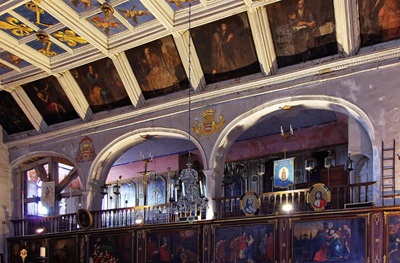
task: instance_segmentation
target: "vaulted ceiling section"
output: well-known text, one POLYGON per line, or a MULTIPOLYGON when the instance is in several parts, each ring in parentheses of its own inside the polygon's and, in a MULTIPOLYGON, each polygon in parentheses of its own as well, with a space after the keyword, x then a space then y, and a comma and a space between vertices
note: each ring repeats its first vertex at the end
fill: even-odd
POLYGON ((342 70, 375 66, 379 64, 389 63, 398 58, 400 51, 393 40, 399 39, 398 26, 392 26, 382 20, 385 11, 372 0, 155 0, 36 0, 32 1, 10 0, 0 0, 0 101, 0 123, 4 131, 6 141, 87 124, 100 125, 108 118, 117 119, 123 112, 125 117, 152 111, 157 104, 168 108, 186 102, 188 88, 192 89, 194 101, 211 97, 215 99, 237 92, 273 85, 299 81, 303 82, 342 70))

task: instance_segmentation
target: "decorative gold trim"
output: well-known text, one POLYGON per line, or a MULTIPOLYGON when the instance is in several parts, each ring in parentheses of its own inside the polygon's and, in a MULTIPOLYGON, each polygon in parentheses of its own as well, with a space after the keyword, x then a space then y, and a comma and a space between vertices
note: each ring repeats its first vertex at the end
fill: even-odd
POLYGON ((380 221, 380 214, 374 214, 374 221, 376 225, 377 227, 380 221))

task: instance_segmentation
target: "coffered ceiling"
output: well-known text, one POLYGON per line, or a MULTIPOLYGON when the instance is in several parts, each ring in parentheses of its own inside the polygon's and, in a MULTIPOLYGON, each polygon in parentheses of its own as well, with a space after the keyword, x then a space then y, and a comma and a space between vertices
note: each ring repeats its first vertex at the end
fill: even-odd
MULTIPOLYGON (((269 85, 308 81, 339 70, 373 67, 378 63, 392 63, 398 56, 400 51, 395 41, 400 36, 390 33, 378 20, 378 14, 369 16, 375 4, 375 0, 280 0, 42 0, 0 0, 0 115, 0 123, 3 127, 6 141, 68 130, 75 130, 102 125, 107 122, 152 112, 161 104, 165 108, 179 106, 186 101, 188 87, 192 88, 194 102, 211 98, 215 100, 239 91, 249 91, 269 85), (218 55, 216 49, 228 42, 230 47, 219 49, 224 55, 218 55), (301 4, 305 7, 304 12, 298 12, 301 4), (307 14, 308 18, 300 18, 302 14, 307 14)), ((311 114, 316 123, 325 123, 332 120, 332 114, 311 114)), ((248 134, 242 138, 248 138, 254 135, 248 134)))

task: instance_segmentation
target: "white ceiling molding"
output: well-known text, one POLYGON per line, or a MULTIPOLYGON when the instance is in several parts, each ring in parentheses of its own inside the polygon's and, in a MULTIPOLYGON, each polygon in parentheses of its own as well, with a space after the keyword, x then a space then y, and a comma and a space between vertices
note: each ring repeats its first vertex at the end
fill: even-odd
POLYGON ((28 118, 33 126, 38 132, 43 132, 44 134, 47 130, 48 128, 43 118, 31 101, 21 86, 20 86, 15 88, 15 89, 11 94, 28 118))
POLYGON ((89 106, 89 105, 82 91, 79 87, 69 70, 61 74, 57 74, 56 76, 58 80, 69 100, 80 118, 86 122, 92 120, 93 116, 93 113, 89 106))
POLYGON ((202 70, 198 56, 193 44, 193 39, 190 40, 191 44, 190 51, 191 54, 190 59, 190 73, 189 70, 189 31, 186 31, 181 35, 174 38, 176 45, 178 51, 181 58, 182 64, 185 70, 187 76, 190 77, 191 85, 196 92, 202 91, 206 85, 204 78, 204 74, 202 70))
POLYGON ((359 14, 358 12, 357 1, 347 0, 334 0, 335 14, 335 20, 336 36, 338 44, 339 53, 345 57, 356 55, 360 47, 360 40, 359 36, 360 32, 359 19, 358 21, 359 14))
POLYGON ((113 60, 114 65, 124 85, 126 91, 134 107, 139 107, 143 106, 145 100, 139 84, 135 76, 132 71, 132 69, 126 56, 125 53, 119 53, 113 60))
POLYGON ((276 56, 273 44, 272 37, 269 27, 268 17, 267 17, 265 8, 259 8, 254 12, 248 12, 249 21, 253 39, 257 55, 260 65, 262 73, 266 76, 276 73, 278 66, 276 60, 276 56))

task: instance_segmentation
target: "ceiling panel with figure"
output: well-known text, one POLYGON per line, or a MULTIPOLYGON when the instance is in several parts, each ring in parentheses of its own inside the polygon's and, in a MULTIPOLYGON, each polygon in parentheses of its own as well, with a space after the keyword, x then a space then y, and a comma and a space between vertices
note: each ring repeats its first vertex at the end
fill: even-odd
POLYGON ((33 125, 30 122, 22 110, 18 105, 9 92, 4 91, 0 91, 0 124, 6 132, 9 135, 34 129, 33 125))
POLYGON ((55 77, 47 77, 47 78, 35 81, 28 84, 22 85, 24 90, 31 100, 47 124, 51 125, 78 118, 78 116, 69 100, 61 86, 55 77))
POLYGON ((145 98, 148 99, 176 92, 183 90, 188 88, 188 80, 174 42, 171 36, 168 36, 133 49, 126 51, 126 55, 139 84, 145 98))
POLYGON ((9 52, 5 51, 0 51, 0 75, 11 71, 14 70, 21 71, 21 69, 30 65, 29 63, 15 55, 9 52))
POLYGON ((190 6, 188 5, 194 6, 200 3, 200 1, 198 0, 165 0, 171 7, 172 9, 176 11, 187 8, 190 6))
POLYGON ((400 5, 399 1, 391 0, 384 1, 380 0, 359 0, 358 3, 359 7, 361 39, 361 46, 367 46, 400 38, 400 5))
POLYGON ((322 1, 318 0, 298 0, 296 1, 286 0, 281 1, 267 6, 269 20, 279 67, 283 67, 336 54, 338 53, 336 38, 334 11, 333 0, 322 1))
POLYGON ((202 26, 190 30, 193 37, 194 45, 198 54, 205 77, 207 83, 213 83, 229 79, 237 78, 243 76, 260 72, 260 68, 255 49, 247 16, 244 12, 237 15, 202 26))
POLYGON ((132 26, 136 26, 150 21, 154 20, 155 18, 150 12, 140 1, 136 0, 134 1, 129 1, 119 5, 115 8, 117 12, 127 20, 132 26))
POLYGON ((77 82, 88 102, 91 108, 94 113, 115 108, 132 105, 119 75, 111 59, 106 58, 81 66, 70 71, 77 82))

